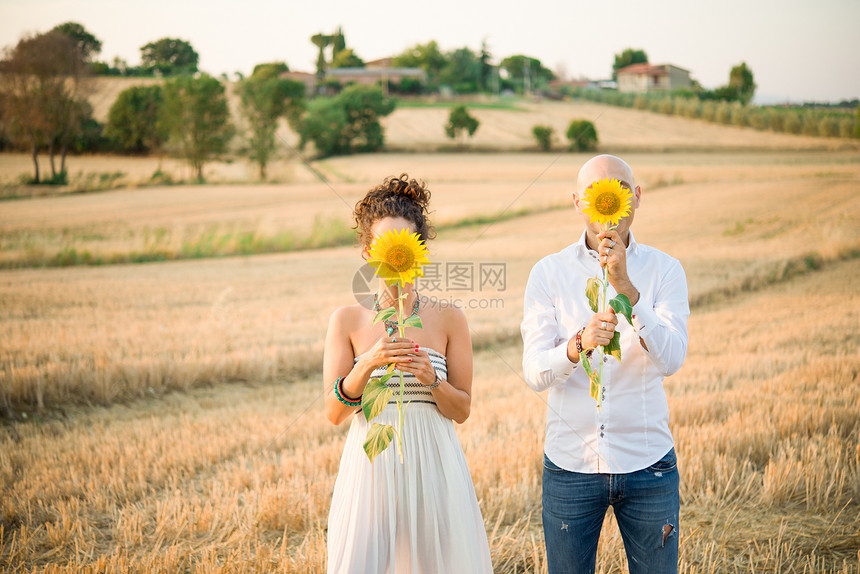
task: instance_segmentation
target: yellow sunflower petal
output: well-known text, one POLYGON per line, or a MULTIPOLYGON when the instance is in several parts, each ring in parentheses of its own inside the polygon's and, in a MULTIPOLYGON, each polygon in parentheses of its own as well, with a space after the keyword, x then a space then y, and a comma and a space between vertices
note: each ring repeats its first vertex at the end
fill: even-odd
POLYGON ((581 211, 588 216, 590 220, 598 224, 617 225, 622 218, 630 214, 632 192, 628 189, 625 189, 617 179, 604 178, 593 183, 590 189, 586 190, 583 200, 588 206, 581 211))
POLYGON ((398 284, 403 286, 407 283, 414 283, 416 278, 423 276, 422 266, 429 263, 426 247, 419 237, 417 233, 411 233, 406 229, 387 231, 376 238, 370 247, 368 263, 376 269, 376 274, 382 278, 390 285, 398 284))

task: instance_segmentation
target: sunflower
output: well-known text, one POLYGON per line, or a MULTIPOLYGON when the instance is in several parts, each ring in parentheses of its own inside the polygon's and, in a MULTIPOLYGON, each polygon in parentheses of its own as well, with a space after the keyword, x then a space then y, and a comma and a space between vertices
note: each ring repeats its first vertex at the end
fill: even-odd
POLYGON ((630 214, 631 200, 631 193, 629 189, 622 188, 621 182, 615 179, 605 178, 592 183, 591 189, 587 189, 583 199, 588 205, 583 211, 591 220, 599 224, 617 225, 621 219, 630 214))
POLYGON ((416 233, 411 233, 406 229, 398 230, 389 230, 377 237, 370 247, 368 264, 376 268, 376 273, 389 285, 399 284, 403 286, 407 283, 414 283, 416 277, 423 276, 422 266, 429 263, 426 246, 416 233))

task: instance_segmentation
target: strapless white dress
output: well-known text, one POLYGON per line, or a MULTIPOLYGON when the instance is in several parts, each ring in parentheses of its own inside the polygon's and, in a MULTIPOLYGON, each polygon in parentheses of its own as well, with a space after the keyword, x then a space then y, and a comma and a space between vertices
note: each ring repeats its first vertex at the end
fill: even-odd
MULTIPOLYGON (((361 412, 354 416, 347 437, 334 490, 328 522, 328 574, 479 574, 493 572, 486 532, 466 460, 452 421, 439 412, 432 395, 412 375, 404 373, 405 383, 404 403, 412 401, 406 412, 403 432, 404 464, 400 463, 396 437, 385 451, 371 464, 363 449, 366 434, 372 423, 389 424, 397 428, 397 411, 394 396, 379 416, 368 423, 361 412)), ((429 354, 433 366, 443 379, 447 376, 446 357, 434 350, 422 347, 429 354)), ((399 377, 397 373, 388 380, 388 385, 399 390, 399 377)), ((382 366, 372 375, 379 378, 386 370, 382 366)))

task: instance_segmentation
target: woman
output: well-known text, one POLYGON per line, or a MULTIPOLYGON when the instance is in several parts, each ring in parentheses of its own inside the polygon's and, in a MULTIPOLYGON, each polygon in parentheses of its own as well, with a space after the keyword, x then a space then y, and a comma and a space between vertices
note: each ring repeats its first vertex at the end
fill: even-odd
MULTIPOLYGON (((380 281, 372 310, 358 304, 337 308, 328 325, 324 356, 325 407, 328 418, 335 426, 352 419, 335 486, 328 524, 328 573, 430 574, 456 572, 482 573, 493 572, 486 533, 465 459, 451 419, 463 423, 471 412, 472 352, 468 326, 463 311, 452 306, 440 307, 428 304, 409 282, 404 286, 404 307, 419 315, 423 328, 407 327, 402 338, 390 325, 372 323, 378 310, 396 305, 397 288, 380 281), (391 362, 407 379, 404 403, 409 402, 403 432, 404 464, 400 460, 395 441, 371 463, 362 448, 370 425, 356 406, 370 377, 380 377, 391 362)), ((358 237, 366 260, 372 240, 389 230, 407 229, 426 241, 435 234, 427 218, 430 193, 423 184, 404 175, 399 178, 389 177, 357 203, 354 214, 358 237)), ((382 413, 371 422, 397 426, 397 410, 393 396, 382 413)), ((386 384, 399 389, 399 376, 393 376, 386 384)))

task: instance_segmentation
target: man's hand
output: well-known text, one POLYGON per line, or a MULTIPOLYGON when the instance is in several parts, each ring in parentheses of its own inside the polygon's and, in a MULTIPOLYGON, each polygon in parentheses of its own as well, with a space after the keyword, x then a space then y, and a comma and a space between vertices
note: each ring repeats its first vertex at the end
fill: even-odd
MULTIPOLYGON (((618 323, 618 319, 614 311, 611 308, 608 312, 602 313, 597 313, 593 315, 583 330, 580 341, 584 351, 590 351, 602 345, 604 346, 609 344, 614 334, 618 323)), ((575 336, 568 341, 568 359, 575 363, 579 361, 579 355, 576 349, 575 336)))
POLYGON ((616 230, 603 230, 597 236, 599 241, 598 248, 599 260, 601 267, 607 269, 609 282, 618 294, 625 294, 634 306, 639 300, 639 292, 632 283, 627 273, 626 260, 626 247, 616 230))

